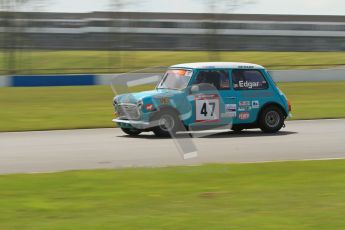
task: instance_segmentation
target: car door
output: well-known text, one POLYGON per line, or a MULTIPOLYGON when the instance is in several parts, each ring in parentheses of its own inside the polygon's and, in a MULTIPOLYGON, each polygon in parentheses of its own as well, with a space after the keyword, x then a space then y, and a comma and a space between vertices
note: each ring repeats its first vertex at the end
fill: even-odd
POLYGON ((237 111, 236 97, 231 89, 230 82, 230 77, 229 70, 225 69, 208 69, 206 70, 199 70, 193 82, 192 87, 197 86, 199 90, 195 90, 192 92, 194 101, 192 102, 193 112, 194 118, 193 125, 222 125, 232 123, 233 119, 236 118, 236 109, 237 111))

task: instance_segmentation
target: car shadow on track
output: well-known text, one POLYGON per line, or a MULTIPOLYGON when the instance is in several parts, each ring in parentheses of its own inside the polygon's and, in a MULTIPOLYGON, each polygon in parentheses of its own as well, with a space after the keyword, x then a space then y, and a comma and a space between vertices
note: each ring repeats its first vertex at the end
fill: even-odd
MULTIPOLYGON (((180 133, 176 134, 176 138, 182 139, 183 138, 210 138, 208 139, 217 138, 236 138, 257 137, 264 137, 283 136, 297 134, 298 134, 298 132, 286 131, 281 131, 277 133, 264 133, 260 131, 254 130, 247 130, 249 131, 233 132, 235 131, 221 132, 212 132, 204 131, 201 133, 196 133, 192 135, 187 133, 180 133)), ((122 135, 117 137, 140 139, 153 139, 151 140, 158 139, 170 139, 172 138, 162 137, 157 137, 152 133, 142 133, 141 135, 136 136, 122 135)))

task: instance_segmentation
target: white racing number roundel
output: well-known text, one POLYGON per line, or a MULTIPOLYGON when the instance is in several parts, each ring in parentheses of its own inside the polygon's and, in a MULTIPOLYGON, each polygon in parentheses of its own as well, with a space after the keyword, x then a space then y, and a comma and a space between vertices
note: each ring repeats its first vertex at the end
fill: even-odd
POLYGON ((205 122, 218 121, 220 112, 219 105, 220 104, 218 95, 215 95, 212 94, 208 95, 198 95, 195 97, 196 121, 199 122, 205 122))

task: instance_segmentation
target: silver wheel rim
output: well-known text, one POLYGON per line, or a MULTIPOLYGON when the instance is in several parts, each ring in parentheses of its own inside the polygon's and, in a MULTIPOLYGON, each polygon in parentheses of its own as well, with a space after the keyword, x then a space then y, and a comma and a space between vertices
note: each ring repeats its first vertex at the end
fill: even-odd
POLYGON ((169 131, 173 129, 175 125, 175 121, 173 117, 170 115, 166 114, 162 116, 161 117, 159 120, 159 126, 161 129, 165 131, 169 131))
POLYGON ((265 118, 266 124, 269 126, 267 127, 273 128, 277 127, 280 121, 280 117, 278 113, 279 112, 274 111, 270 111, 266 114, 265 118))

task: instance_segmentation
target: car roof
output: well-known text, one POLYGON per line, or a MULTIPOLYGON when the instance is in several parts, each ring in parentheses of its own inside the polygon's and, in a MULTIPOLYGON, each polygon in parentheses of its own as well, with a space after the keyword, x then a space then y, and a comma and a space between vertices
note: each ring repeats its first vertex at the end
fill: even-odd
POLYGON ((259 65, 250 63, 234 62, 199 62, 195 63, 185 63, 171 66, 170 68, 181 68, 200 69, 215 69, 219 68, 230 69, 264 69, 264 67, 259 65))

